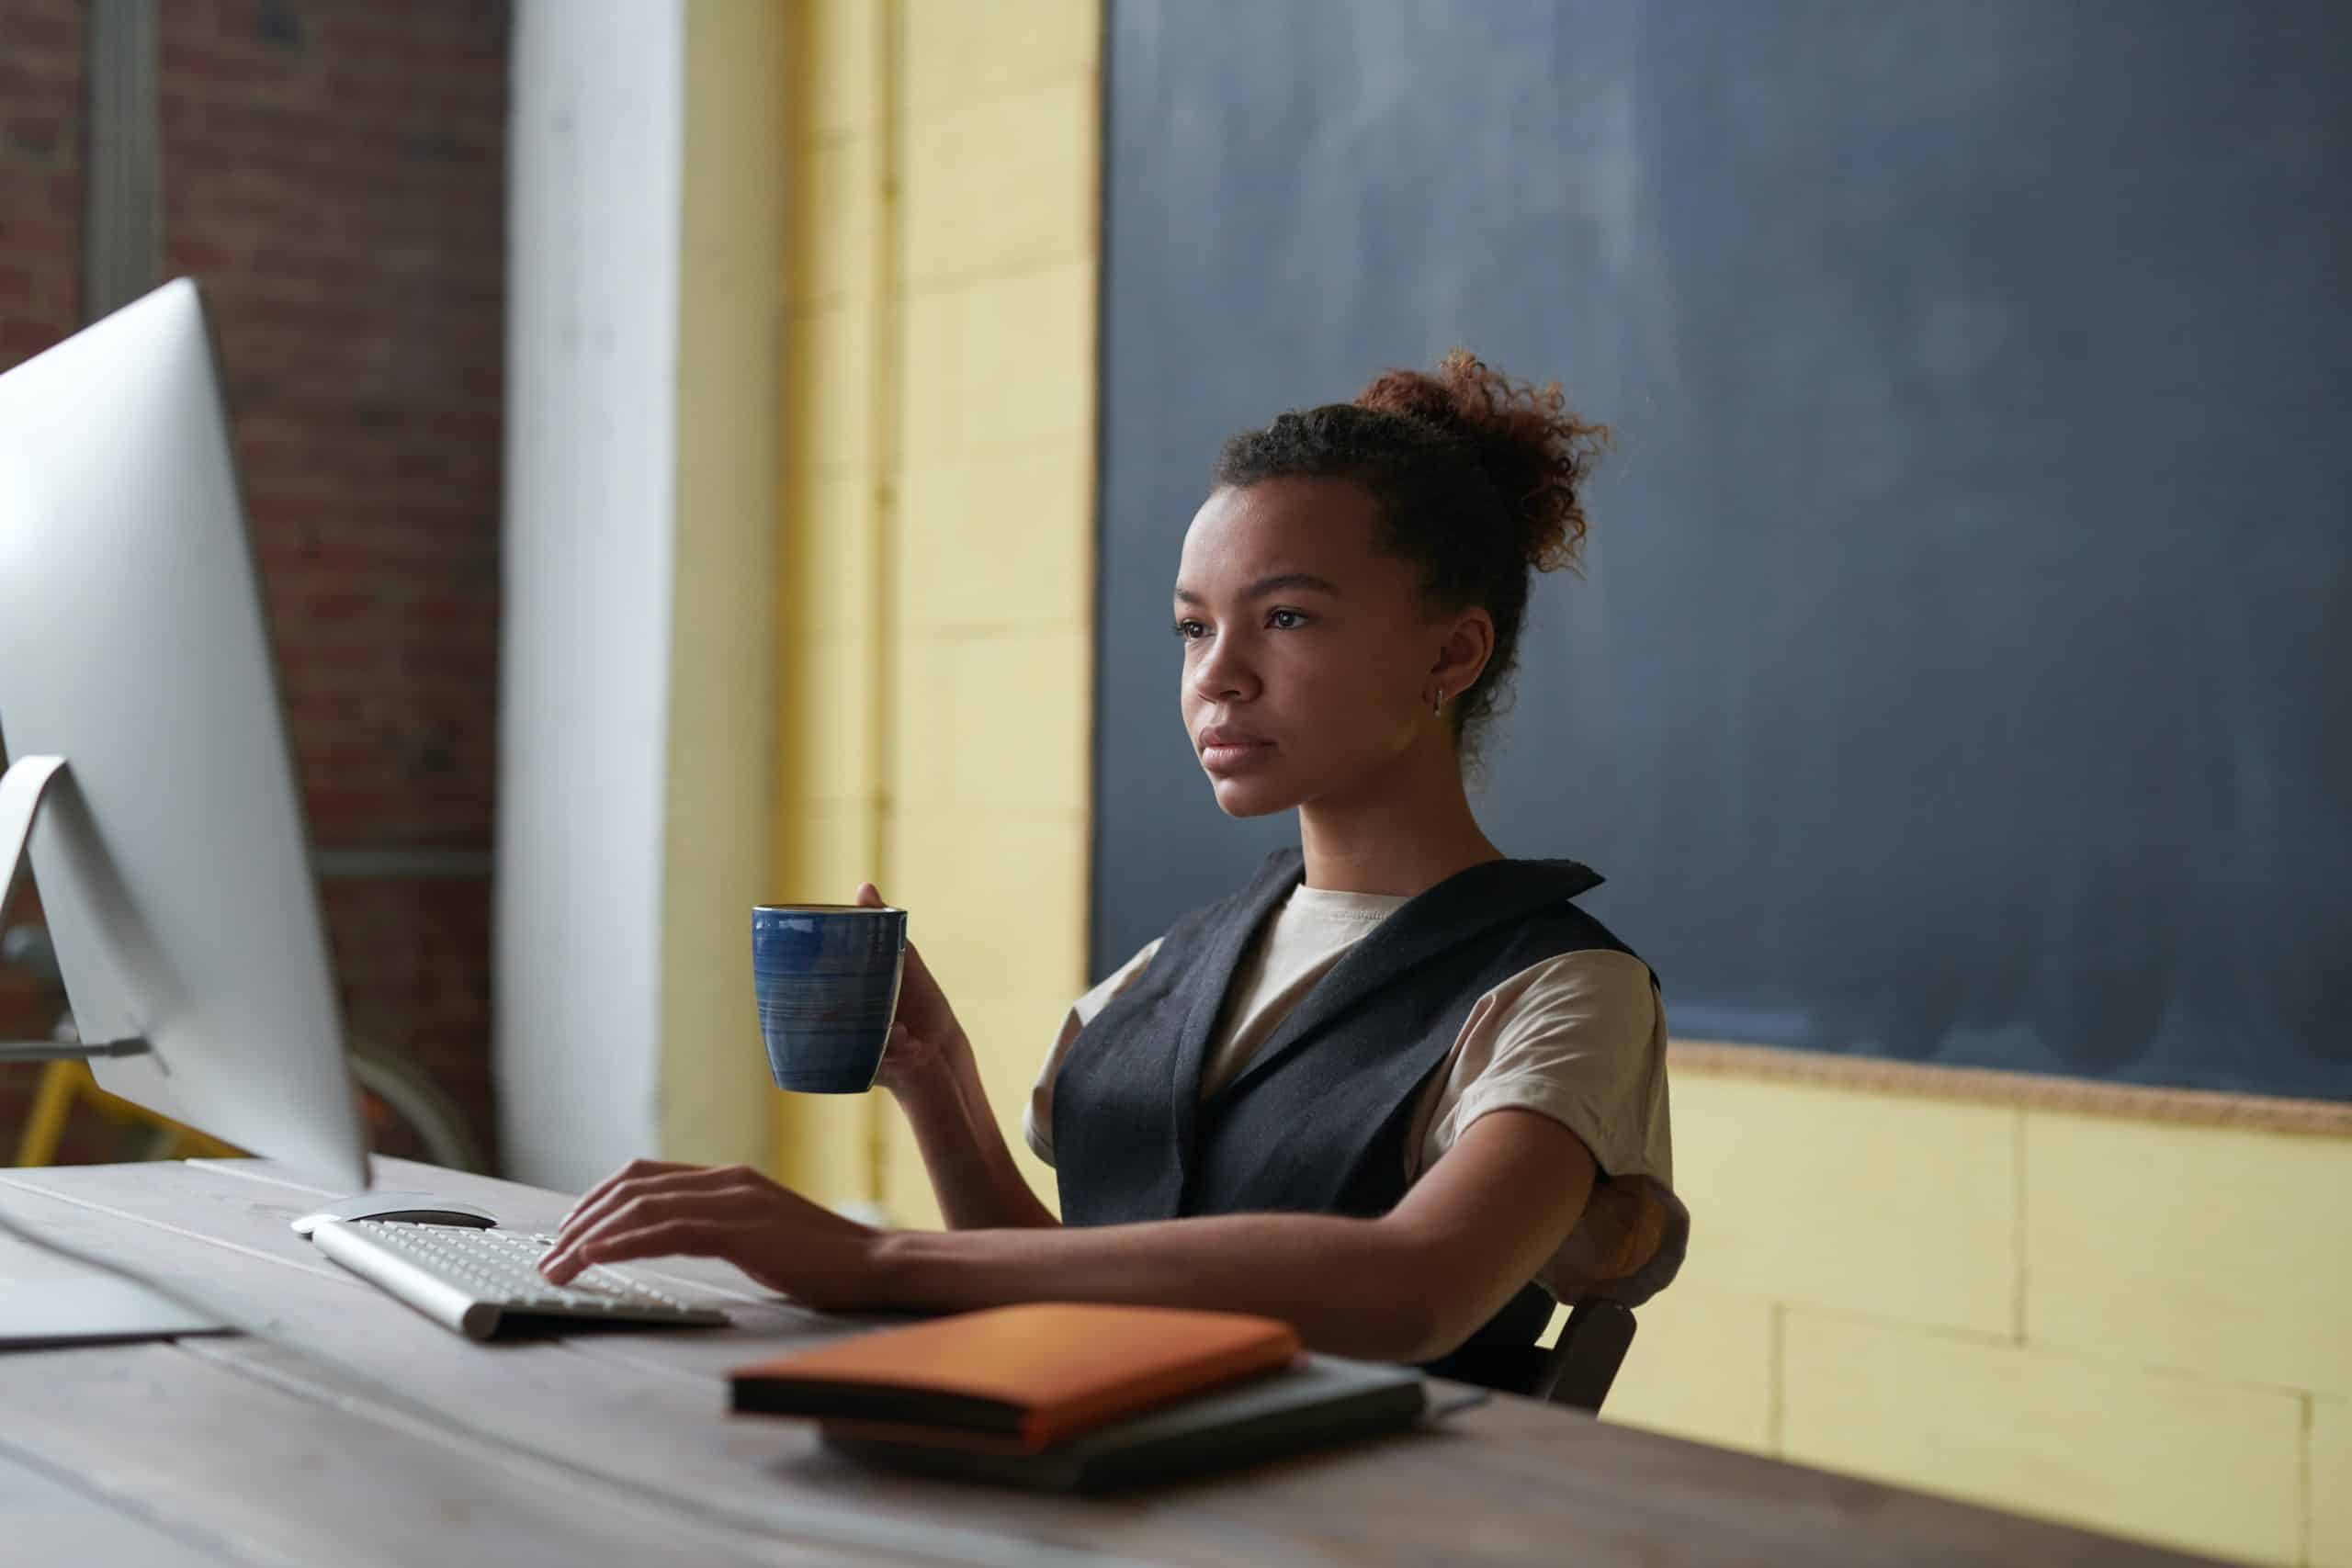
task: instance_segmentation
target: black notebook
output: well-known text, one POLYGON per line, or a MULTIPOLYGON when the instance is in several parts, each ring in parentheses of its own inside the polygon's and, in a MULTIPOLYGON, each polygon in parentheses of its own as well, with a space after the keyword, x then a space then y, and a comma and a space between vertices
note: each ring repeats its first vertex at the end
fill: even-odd
POLYGON ((994 1452, 826 1430, 820 1427, 825 1447, 862 1461, 909 1471, 1040 1489, 1091 1493, 1172 1480, 1407 1428, 1418 1423, 1425 1410, 1424 1378, 1414 1369, 1309 1354, 1288 1370, 1098 1427, 1036 1453, 994 1452))

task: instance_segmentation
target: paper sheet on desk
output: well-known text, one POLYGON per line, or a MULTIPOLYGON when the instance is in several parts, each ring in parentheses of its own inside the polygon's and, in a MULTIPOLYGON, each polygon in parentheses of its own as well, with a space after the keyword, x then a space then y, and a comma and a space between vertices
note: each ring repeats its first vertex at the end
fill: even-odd
POLYGON ((95 1274, 85 1277, 51 1278, 0 1281, 0 1351, 241 1332, 237 1328, 129 1280, 95 1274))

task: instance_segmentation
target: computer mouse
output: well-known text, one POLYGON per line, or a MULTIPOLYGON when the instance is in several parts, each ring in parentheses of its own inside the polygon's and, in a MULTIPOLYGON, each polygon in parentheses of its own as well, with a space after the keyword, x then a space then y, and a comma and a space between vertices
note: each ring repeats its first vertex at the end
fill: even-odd
POLYGON ((322 1223, 330 1220, 382 1220, 491 1229, 498 1223, 495 1215, 475 1205, 422 1191, 398 1190, 367 1190, 302 1215, 288 1223, 295 1233, 307 1236, 322 1223))

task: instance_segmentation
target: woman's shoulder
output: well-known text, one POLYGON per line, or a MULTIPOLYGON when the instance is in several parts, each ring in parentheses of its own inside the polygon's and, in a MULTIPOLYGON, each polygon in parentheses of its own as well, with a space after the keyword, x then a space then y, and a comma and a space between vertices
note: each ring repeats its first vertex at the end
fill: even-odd
POLYGON ((1570 1034, 1583 1041, 1606 1039, 1627 1043, 1645 1041, 1658 1032, 1662 1018, 1662 1000, 1656 977, 1645 961, 1623 946, 1593 946, 1554 953, 1528 963, 1492 986, 1477 1001, 1473 1017, 1502 1046, 1570 1034))
POLYGON ((1540 973, 1554 978, 1597 984, 1606 976, 1630 985, 1629 976, 1639 975, 1643 986, 1662 988, 1662 980, 1635 949, 1597 916, 1576 901, 1577 895, 1571 894, 1530 910, 1508 933, 1497 956, 1510 979, 1522 981, 1540 973))

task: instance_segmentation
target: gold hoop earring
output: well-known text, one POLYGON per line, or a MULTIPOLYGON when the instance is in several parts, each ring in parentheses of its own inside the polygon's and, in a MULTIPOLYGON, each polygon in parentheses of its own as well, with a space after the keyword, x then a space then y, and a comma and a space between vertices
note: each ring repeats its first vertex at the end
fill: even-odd
POLYGON ((1442 687, 1439 687, 1437 691, 1432 708, 1433 716, 1442 716, 1442 704, 1445 696, 1442 687))

